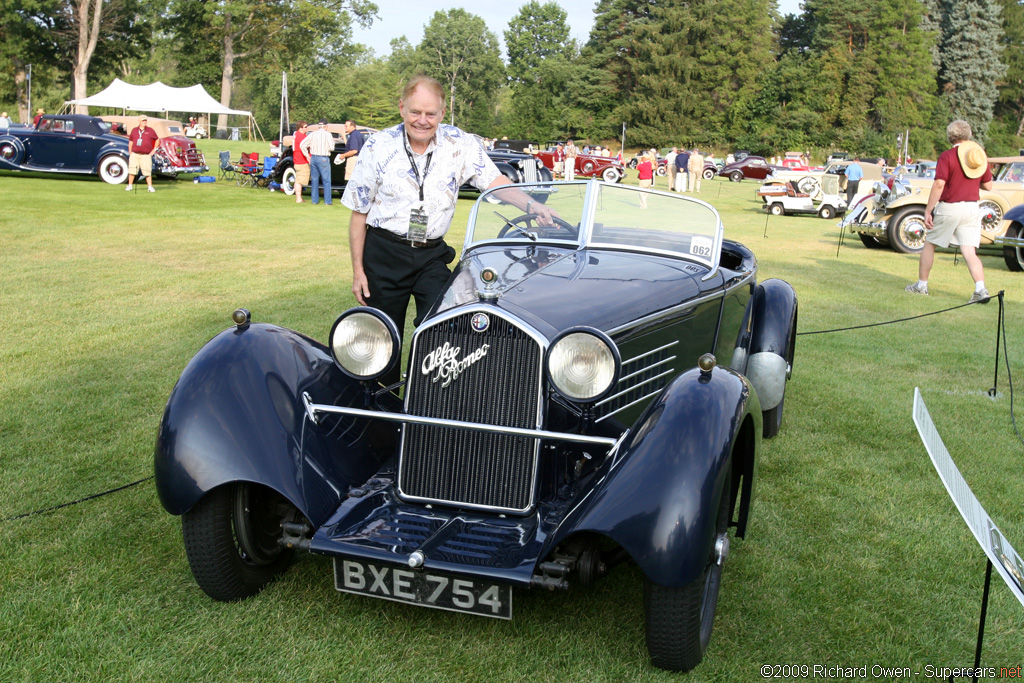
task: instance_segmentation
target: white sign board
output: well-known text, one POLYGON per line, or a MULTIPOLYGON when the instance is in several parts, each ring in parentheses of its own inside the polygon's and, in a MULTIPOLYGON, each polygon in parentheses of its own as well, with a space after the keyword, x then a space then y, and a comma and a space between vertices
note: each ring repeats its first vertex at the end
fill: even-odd
POLYGON ((915 388, 913 408, 913 419, 934 466, 954 503, 970 529, 1000 575, 1020 602, 1024 606, 1024 563, 984 509, 959 471, 942 441, 922 399, 919 388, 915 388))

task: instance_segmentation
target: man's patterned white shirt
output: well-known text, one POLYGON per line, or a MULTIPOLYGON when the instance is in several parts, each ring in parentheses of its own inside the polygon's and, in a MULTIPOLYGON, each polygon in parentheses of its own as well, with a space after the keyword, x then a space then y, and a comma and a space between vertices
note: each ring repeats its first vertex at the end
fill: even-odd
POLYGON ((359 153, 359 161, 340 201, 355 212, 367 213, 367 224, 383 228, 402 236, 408 233, 411 209, 419 203, 419 186, 406 151, 411 152, 423 183, 425 210, 428 216, 427 240, 442 237, 447 231, 453 218, 459 187, 468 182, 483 192, 501 174, 474 137, 451 125, 440 124, 425 153, 417 154, 407 147, 404 123, 371 135, 359 153), (423 173, 427 157, 432 153, 430 165, 424 180, 423 173))

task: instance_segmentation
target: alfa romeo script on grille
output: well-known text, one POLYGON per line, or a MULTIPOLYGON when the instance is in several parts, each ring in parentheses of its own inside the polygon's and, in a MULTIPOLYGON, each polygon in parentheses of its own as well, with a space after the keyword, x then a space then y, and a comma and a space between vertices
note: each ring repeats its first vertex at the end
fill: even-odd
POLYGON ((441 346, 432 351, 425 357, 421 366, 421 373, 430 376, 433 372, 432 383, 443 379, 441 387, 446 387, 464 371, 486 355, 489 349, 489 345, 485 344, 462 359, 458 357, 461 351, 461 347, 451 347, 450 343, 446 342, 441 346))
POLYGON ((512 591, 511 586, 391 566, 378 565, 358 560, 334 558, 335 588, 340 591, 354 593, 435 608, 505 619, 512 619, 512 591))

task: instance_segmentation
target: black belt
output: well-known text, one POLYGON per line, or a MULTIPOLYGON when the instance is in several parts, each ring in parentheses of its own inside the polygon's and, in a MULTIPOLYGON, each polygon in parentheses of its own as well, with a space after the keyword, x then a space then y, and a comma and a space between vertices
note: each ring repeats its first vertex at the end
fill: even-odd
POLYGON ((395 242, 407 245, 413 248, 425 248, 437 246, 444 243, 443 237, 425 240, 420 242, 412 241, 407 237, 399 235, 391 231, 376 226, 368 225, 367 228, 374 231, 389 240, 395 242))

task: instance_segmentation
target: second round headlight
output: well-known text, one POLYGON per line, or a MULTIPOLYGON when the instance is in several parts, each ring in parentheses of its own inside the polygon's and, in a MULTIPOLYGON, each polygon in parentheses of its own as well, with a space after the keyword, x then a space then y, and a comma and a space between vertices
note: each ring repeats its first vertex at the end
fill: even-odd
POLYGON ((570 331, 555 341, 549 350, 547 366, 549 378, 557 390, 567 398, 578 401, 589 401, 601 397, 611 388, 617 378, 619 367, 619 359, 617 350, 612 341, 594 331, 570 331))
POLYGON ((350 376, 360 379, 372 379, 378 377, 390 368, 396 354, 397 340, 397 332, 389 320, 368 311, 356 310, 342 315, 335 323, 330 333, 330 345, 333 357, 340 367, 350 376))

